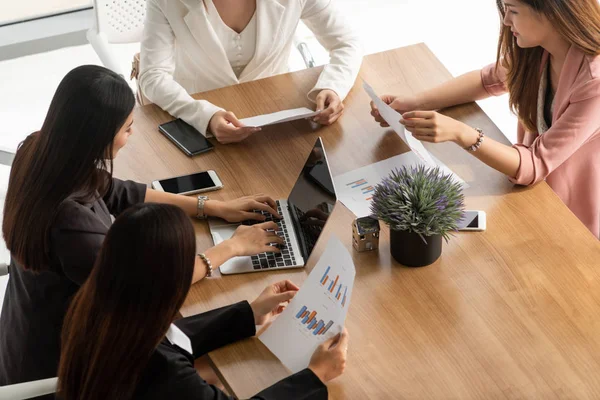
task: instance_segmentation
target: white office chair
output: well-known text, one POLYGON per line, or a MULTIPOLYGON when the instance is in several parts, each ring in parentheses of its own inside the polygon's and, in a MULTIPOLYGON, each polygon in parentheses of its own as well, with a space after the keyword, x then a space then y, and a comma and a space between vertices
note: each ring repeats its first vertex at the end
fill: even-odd
MULTIPOLYGON (((95 24, 87 33, 87 38, 102 62, 104 66, 125 77, 130 76, 130 71, 126 71, 119 63, 114 54, 110 49, 110 44, 136 43, 141 41, 145 19, 146 0, 94 0, 95 24)), ((315 67, 315 62, 305 41, 296 37, 294 44, 301 55, 306 67, 315 67)))
POLYGON ((135 43, 141 41, 145 19, 146 9, 146 0, 93 0, 95 15, 95 19, 94 26, 87 33, 87 38, 90 43, 99 57, 104 66, 125 77, 129 76, 129 71, 121 66, 110 47, 110 44, 116 44, 135 43))
POLYGON ((57 388, 57 377, 22 383, 4 386, 0 386, 0 399, 23 400, 45 395, 55 393, 57 388))
POLYGON ((314 59, 306 42, 305 42, 297 36, 294 39, 294 45, 299 52, 305 64, 306 68, 312 68, 316 66, 316 63, 314 59))

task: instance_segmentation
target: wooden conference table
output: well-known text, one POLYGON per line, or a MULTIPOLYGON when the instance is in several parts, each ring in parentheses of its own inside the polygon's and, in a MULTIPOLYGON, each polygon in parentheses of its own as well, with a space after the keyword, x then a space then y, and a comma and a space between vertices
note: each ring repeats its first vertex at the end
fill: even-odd
MULTIPOLYGON (((600 398, 600 244, 544 182, 530 188, 519 188, 452 143, 425 146, 471 185, 466 192, 466 208, 487 211, 489 225, 484 233, 460 233, 444 246, 442 257, 433 265, 418 269, 405 268, 392 261, 389 251, 389 230, 383 226, 379 252, 354 253, 351 244, 352 213, 339 202, 306 269, 217 277, 194 284, 181 312, 184 317, 246 299, 253 300, 267 284, 288 278, 300 285, 317 261, 331 235, 336 234, 352 253, 357 272, 347 323, 350 339, 346 374, 329 384, 330 399, 458 398, 600 398)), ((379 127, 370 116, 369 100, 361 85, 361 77, 370 83, 379 94, 411 93, 432 87, 452 77, 423 43, 365 57, 359 79, 345 101, 345 114, 335 125, 313 130, 305 120, 271 127, 236 145, 216 145, 216 150, 189 159, 159 133, 156 126, 173 118, 152 104, 135 110, 135 132, 115 162, 115 176, 149 183, 155 179, 215 169, 226 188, 209 194, 216 199, 229 199, 261 192, 276 198, 286 198, 317 137, 322 136, 334 176, 404 152, 408 149, 393 131, 379 127)), ((304 106, 313 107, 305 97, 320 73, 319 67, 195 95, 234 111, 239 118, 304 106)), ((210 353, 210 358, 230 392, 241 398, 247 398, 289 374, 258 339, 252 338, 210 353)), ((446 114, 483 129, 488 136, 507 144, 507 140, 475 103, 444 110, 446 114)), ((206 222, 196 222, 198 248, 203 249, 212 245, 206 222)))

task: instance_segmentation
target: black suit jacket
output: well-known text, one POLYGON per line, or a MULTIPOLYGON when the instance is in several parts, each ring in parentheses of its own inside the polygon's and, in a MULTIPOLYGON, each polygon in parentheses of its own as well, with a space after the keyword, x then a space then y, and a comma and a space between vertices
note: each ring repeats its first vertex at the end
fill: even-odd
MULTIPOLYGON (((255 334, 254 315, 248 303, 244 301, 230 306, 176 321, 175 323, 190 339, 194 355, 189 353, 165 339, 159 344, 142 375, 134 399, 156 400, 161 399, 196 400, 222 400, 231 398, 219 389, 210 385, 201 378, 194 367, 194 359, 199 357, 213 350, 255 334)), ((255 395, 251 399, 283 399, 288 400, 313 399, 328 399, 327 388, 311 370, 306 369, 279 382, 255 395)))
POLYGON ((24 270, 15 260, 11 260, 9 277, 0 319, 0 385, 5 385, 56 377, 60 352, 60 337, 63 319, 72 297, 87 278, 93 267, 97 254, 112 223, 111 214, 116 216, 130 206, 145 201, 146 185, 133 182, 113 179, 110 189, 105 195, 89 203, 82 203, 70 198, 62 202, 58 209, 50 230, 50 252, 51 262, 49 268, 39 273, 24 270))

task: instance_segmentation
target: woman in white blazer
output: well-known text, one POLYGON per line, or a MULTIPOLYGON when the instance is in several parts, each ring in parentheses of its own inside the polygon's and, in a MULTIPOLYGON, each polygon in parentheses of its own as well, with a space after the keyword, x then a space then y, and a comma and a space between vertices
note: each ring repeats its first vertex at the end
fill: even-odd
POLYGON ((259 129, 246 127, 238 121, 234 114, 204 100, 195 100, 189 95, 287 72, 289 57, 298 23, 301 19, 313 32, 319 41, 330 53, 330 64, 326 65, 314 87, 308 94, 308 98, 316 104, 316 110, 322 110, 314 120, 322 124, 330 124, 336 121, 343 112, 343 100, 353 85, 362 61, 362 50, 359 38, 334 5, 334 0, 148 0, 145 28, 142 42, 139 82, 143 95, 172 115, 189 123, 204 135, 213 134, 220 143, 239 142, 259 129))

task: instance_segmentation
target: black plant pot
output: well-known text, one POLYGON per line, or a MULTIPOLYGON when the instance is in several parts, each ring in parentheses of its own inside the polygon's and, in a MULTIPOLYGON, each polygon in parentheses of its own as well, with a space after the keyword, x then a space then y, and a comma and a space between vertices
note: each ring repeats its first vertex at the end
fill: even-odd
POLYGON ((442 241, 443 237, 441 235, 427 236, 422 236, 427 243, 424 242, 420 235, 410 232, 390 229, 390 248, 392 257, 400 264, 411 267, 420 267, 429 265, 433 263, 440 257, 442 250, 442 241))

